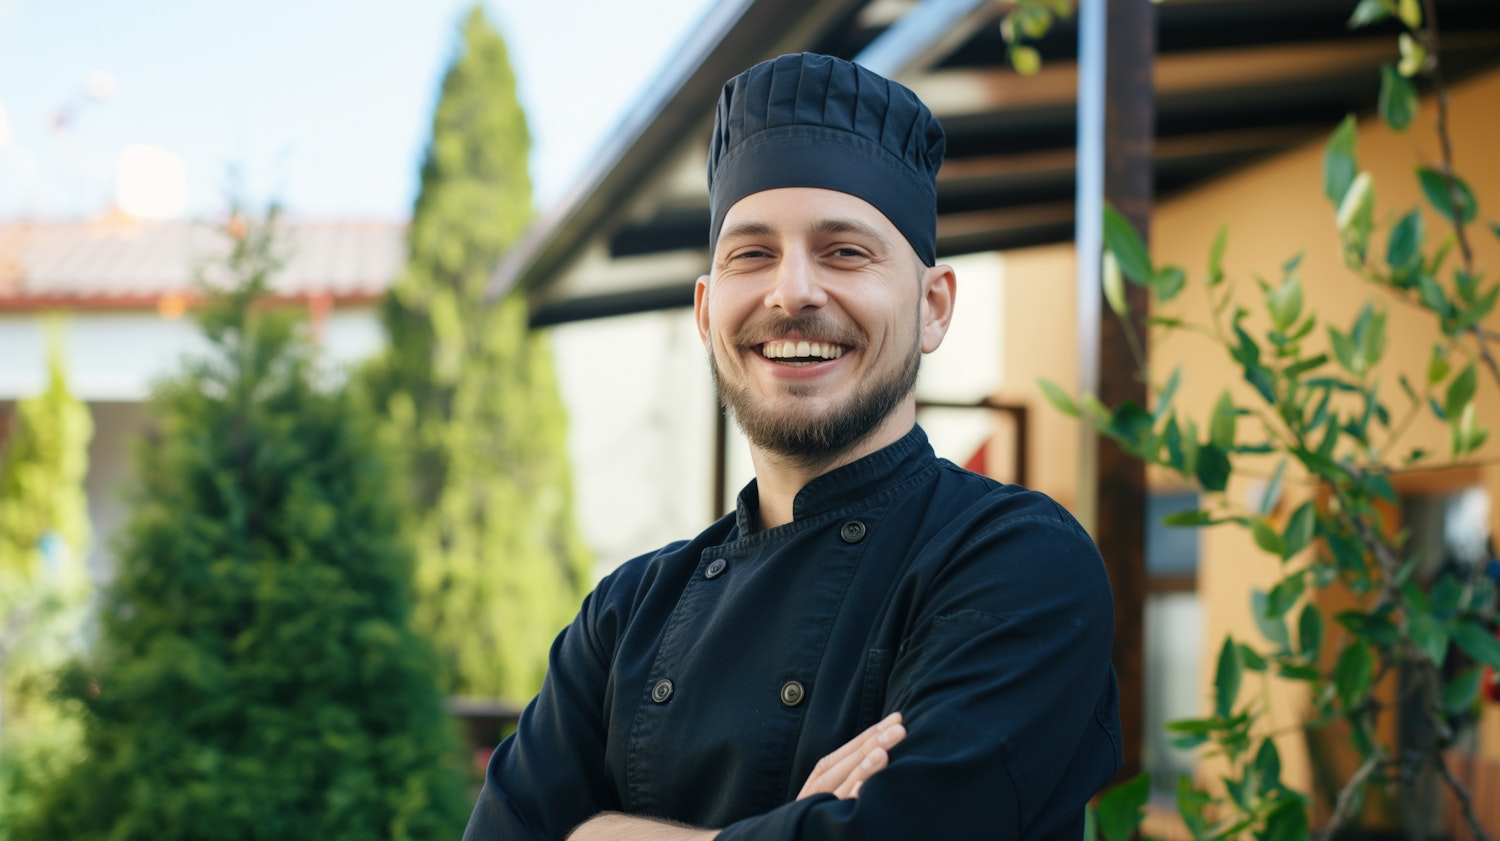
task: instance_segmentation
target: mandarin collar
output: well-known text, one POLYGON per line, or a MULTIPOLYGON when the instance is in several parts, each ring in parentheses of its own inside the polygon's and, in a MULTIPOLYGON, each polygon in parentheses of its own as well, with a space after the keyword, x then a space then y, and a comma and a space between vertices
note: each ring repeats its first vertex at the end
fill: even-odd
MULTIPOLYGON (((882 490, 891 481, 914 472, 932 461, 934 456, 926 434, 919 425, 915 425, 903 437, 882 449, 817 477, 804 486, 795 496, 793 508, 793 523, 853 504, 882 490)), ((742 537, 754 534, 759 505, 757 481, 753 479, 738 495, 736 512, 737 530, 742 537)))

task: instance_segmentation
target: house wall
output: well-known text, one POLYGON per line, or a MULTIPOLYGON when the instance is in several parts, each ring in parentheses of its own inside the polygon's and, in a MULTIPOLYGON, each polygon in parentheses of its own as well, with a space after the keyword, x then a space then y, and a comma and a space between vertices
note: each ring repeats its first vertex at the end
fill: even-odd
MULTIPOLYGON (((1343 268, 1331 207, 1322 193, 1322 160, 1326 135, 1311 137, 1305 147, 1231 173, 1200 188, 1160 203, 1152 220, 1151 245, 1155 262, 1178 264, 1188 271, 1193 286, 1162 312, 1197 320, 1208 317, 1202 286, 1209 248, 1222 223, 1229 232, 1223 268, 1251 309, 1259 309, 1258 276, 1279 283, 1283 263, 1300 252, 1306 311, 1317 313, 1321 325, 1310 340, 1325 346, 1328 324, 1347 331, 1364 300, 1380 301, 1389 317, 1384 397, 1398 416, 1405 402, 1395 381, 1401 370, 1415 383, 1422 383, 1436 329, 1425 313, 1395 301, 1343 268)), ((1009 277, 1004 327, 1007 365, 1000 391, 1042 408, 1046 405, 1032 383, 1042 375, 1071 390, 1077 385, 1072 245, 1007 253, 1009 277)), ((1201 531, 1198 589, 1204 605, 1203 648, 1201 710, 1209 711, 1216 644, 1226 633, 1247 641, 1260 640, 1248 601, 1251 589, 1267 589, 1280 573, 1279 565, 1255 547, 1243 529, 1223 528, 1201 531)), ((1358 161, 1376 180, 1377 218, 1390 222, 1421 204, 1430 243, 1447 233, 1442 220, 1426 208, 1412 169, 1439 160, 1434 104, 1429 100, 1407 132, 1395 135, 1371 118, 1359 124, 1358 161)), ((1500 218, 1500 155, 1493 154, 1493 140, 1500 132, 1500 74, 1497 70, 1452 89, 1449 115, 1457 167, 1480 200, 1480 221, 1500 218)), ((1156 336, 1151 347, 1152 379, 1161 384, 1179 365, 1184 372, 1176 403, 1190 416, 1206 418, 1217 395, 1227 386, 1244 403, 1255 400, 1224 353, 1199 336, 1178 335, 1165 342, 1156 336)), ((1070 506, 1076 498, 1076 426, 1043 409, 1036 442, 1037 486, 1070 506)), ((1287 781, 1306 789, 1312 782, 1306 741, 1294 733, 1279 742, 1287 781)), ((1500 242, 1482 223, 1469 229, 1477 264, 1492 281, 1500 270, 1500 242)), ((1428 414, 1413 423, 1401 453, 1418 446, 1439 454, 1447 452, 1446 431, 1428 414)), ((1244 461, 1240 467, 1261 477, 1238 479, 1228 491, 1239 502, 1254 503, 1275 466, 1244 461)), ((1289 724, 1307 709, 1307 699, 1295 686, 1273 686, 1277 724, 1289 724)), ((1500 757, 1500 707, 1489 705, 1480 724, 1477 749, 1482 756, 1500 757)), ((1477 418, 1493 427, 1500 418, 1500 387, 1482 375, 1477 418)), ((1491 507, 1491 534, 1500 534, 1500 467, 1489 465, 1476 472, 1496 504, 1491 507)), ((1291 482, 1276 515, 1285 517, 1309 492, 1291 482)), ((1483 463, 1500 460, 1500 428, 1492 428, 1491 438, 1477 458, 1483 463)), ((1256 435, 1250 421, 1242 420, 1238 431, 1245 440, 1256 435)), ((1266 328, 1253 320, 1246 324, 1253 334, 1266 328)), ((1246 692, 1259 690, 1255 680, 1246 680, 1246 692)), ((1166 481, 1160 474, 1151 474, 1154 487, 1166 481)), ((1492 316, 1490 326, 1500 330, 1500 316, 1492 316)), ((1372 253, 1384 254, 1383 236, 1372 253)))
MULTIPOLYGON (((1300 252, 1307 311, 1317 313, 1321 323, 1347 330, 1365 300, 1381 301, 1389 317, 1383 395, 1398 417, 1406 403, 1396 383, 1397 372, 1404 372, 1413 383, 1421 383, 1437 332, 1428 314, 1397 302, 1344 269, 1333 224, 1334 210, 1322 194, 1323 136, 1298 150, 1249 168, 1161 205, 1154 219, 1152 247, 1156 261, 1179 264, 1201 278, 1208 248, 1222 223, 1230 230, 1224 266, 1243 294, 1258 302, 1254 277, 1279 280, 1281 264, 1300 252)), ((1373 118, 1360 123, 1358 135, 1359 162, 1376 180, 1377 218, 1393 220, 1415 206, 1422 206, 1430 243, 1445 233, 1441 219, 1427 209, 1412 169, 1441 159, 1435 133, 1435 104, 1429 100, 1412 126, 1403 134, 1392 133, 1373 118)), ((1244 530, 1219 529, 1206 532, 1199 589, 1208 604, 1206 637, 1216 640, 1227 632, 1246 639, 1258 638, 1246 594, 1253 588, 1267 588, 1279 573, 1278 565, 1256 549, 1244 530)), ((1500 157, 1493 154, 1493 139, 1500 130, 1500 72, 1493 72, 1452 90, 1449 117, 1457 166, 1481 200, 1500 201, 1500 157)), ((1159 381, 1180 364, 1185 371, 1179 401, 1202 417, 1225 384, 1232 384, 1236 398, 1251 401, 1250 390, 1200 342, 1181 337, 1153 347, 1153 375, 1159 381)), ((1417 446, 1439 454, 1447 451, 1446 431, 1424 411, 1411 428, 1401 452, 1417 446)), ((1469 229, 1477 266, 1500 270, 1500 242, 1481 225, 1469 229)), ((1477 414, 1482 423, 1500 418, 1500 385, 1487 378, 1481 384, 1477 414)), ((1500 709, 1488 708, 1479 740, 1483 754, 1500 757, 1500 709)), ((1187 294, 1181 310, 1190 317, 1203 318, 1208 310, 1202 294, 1187 294)), ((1493 499, 1500 499, 1500 470, 1488 466, 1479 472, 1493 499)), ((1256 480, 1241 480, 1229 489, 1239 500, 1252 499, 1260 488, 1256 480)), ((1277 687, 1285 709, 1294 710, 1303 702, 1291 686, 1277 687)), ((1493 461, 1500 452, 1500 437, 1493 436, 1477 459, 1493 461)), ((1306 753, 1298 739, 1288 737, 1281 746, 1284 756, 1306 753)), ((1290 493, 1278 512, 1284 516, 1306 496, 1290 493)), ((1481 219, 1492 218, 1499 208, 1481 206, 1481 219)), ((1492 512, 1491 534, 1500 530, 1492 512)), ((1500 317, 1491 317, 1490 324, 1500 328, 1500 317)), ((1326 342, 1323 327, 1314 335, 1326 342)), ((1243 422, 1242 434, 1254 434, 1243 422)), ((1382 238, 1375 253, 1384 254, 1382 238)))

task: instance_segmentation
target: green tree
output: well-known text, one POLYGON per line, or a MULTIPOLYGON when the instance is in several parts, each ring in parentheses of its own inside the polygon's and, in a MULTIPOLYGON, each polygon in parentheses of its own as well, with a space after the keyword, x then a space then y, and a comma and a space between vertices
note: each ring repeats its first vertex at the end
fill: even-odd
POLYGON ((90 585, 85 556, 90 536, 84 485, 93 422, 86 406, 68 391, 60 347, 54 333, 47 390, 35 397, 17 402, 14 431, 0 459, 0 839, 7 835, 7 826, 33 806, 35 791, 76 757, 82 730, 50 696, 55 671, 79 650, 90 585))
POLYGON ((205 280, 218 279, 201 319, 211 352, 158 389, 150 405, 151 428, 138 452, 138 490, 114 579, 102 601, 99 640, 63 681, 63 695, 86 713, 85 758, 45 792, 31 820, 12 829, 15 840, 70 838, 155 839, 309 839, 452 838, 461 831, 467 809, 463 760, 430 670, 430 654, 410 625, 410 552, 402 538, 390 474, 369 414, 318 371, 291 315, 255 304, 276 266, 273 213, 269 220, 231 222, 232 252, 205 280))
POLYGON ((589 562, 573 519, 571 479, 565 444, 566 420, 545 335, 529 331, 525 297, 515 293, 496 304, 486 299, 486 284, 495 264, 531 220, 531 190, 527 164, 529 139, 504 41, 476 6, 463 24, 463 47, 445 75, 409 236, 410 264, 383 306, 390 350, 372 364, 365 377, 375 403, 391 420, 392 444, 402 454, 418 551, 418 624, 437 646, 445 688, 450 694, 524 700, 540 687, 551 637, 569 620, 588 581, 589 562))

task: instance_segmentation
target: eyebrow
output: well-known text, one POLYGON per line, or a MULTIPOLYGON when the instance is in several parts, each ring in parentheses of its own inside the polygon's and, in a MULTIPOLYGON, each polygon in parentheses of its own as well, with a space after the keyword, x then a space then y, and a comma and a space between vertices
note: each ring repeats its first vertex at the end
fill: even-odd
MULTIPOLYGON (((813 234, 820 235, 856 234, 874 239, 887 249, 891 248, 890 240, 875 228, 860 221, 852 219, 835 217, 820 219, 813 225, 813 234)), ((775 236, 777 232, 775 226, 765 222, 752 221, 737 224, 725 230, 721 235, 720 240, 747 237, 775 236)))

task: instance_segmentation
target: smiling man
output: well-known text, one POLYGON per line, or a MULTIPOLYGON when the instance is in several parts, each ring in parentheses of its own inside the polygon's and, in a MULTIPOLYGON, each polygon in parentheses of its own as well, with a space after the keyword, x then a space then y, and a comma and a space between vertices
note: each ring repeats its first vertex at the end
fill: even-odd
POLYGON ((465 838, 476 839, 1081 839, 1086 801, 1120 766, 1116 684, 1109 660, 1112 620, 1109 587, 1097 549, 1071 516, 1044 495, 975 475, 935 456, 916 420, 914 388, 921 357, 941 345, 955 305, 955 272, 935 260, 936 175, 944 149, 943 130, 908 89, 842 60, 802 53, 759 64, 724 85, 709 151, 712 270, 696 284, 695 313, 721 400, 748 436, 756 475, 730 514, 696 537, 630 561, 601 582, 554 645, 545 686, 493 758, 465 838))

